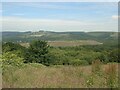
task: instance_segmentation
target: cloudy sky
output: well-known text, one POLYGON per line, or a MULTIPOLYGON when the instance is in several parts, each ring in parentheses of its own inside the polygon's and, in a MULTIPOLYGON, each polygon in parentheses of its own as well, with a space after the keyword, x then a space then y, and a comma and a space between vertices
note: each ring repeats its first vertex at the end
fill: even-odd
POLYGON ((2 9, 0 9, 0 13, 2 13, 2 22, 2 30, 5 31, 38 31, 42 29, 42 30, 49 31, 63 32, 64 31, 117 31, 118 29, 118 3, 112 2, 69 2, 32 2, 34 3, 28 2, 7 2, 3 2, 2 5, 2 9))

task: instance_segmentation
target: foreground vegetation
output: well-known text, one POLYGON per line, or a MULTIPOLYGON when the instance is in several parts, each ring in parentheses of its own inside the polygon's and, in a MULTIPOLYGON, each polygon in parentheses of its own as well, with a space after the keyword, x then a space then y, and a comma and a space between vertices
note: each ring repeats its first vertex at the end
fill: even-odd
POLYGON ((92 66, 79 66, 63 65, 58 65, 46 67, 46 66, 39 64, 25 64, 21 67, 10 66, 6 67, 6 68, 3 75, 3 88, 40 88, 94 88, 114 88, 118 87, 118 65, 113 63, 105 65, 101 65, 96 62, 97 63, 92 64, 92 66))
POLYGON ((47 42, 43 41, 32 41, 34 42, 30 43, 29 47, 24 47, 17 43, 7 42, 8 43, 3 43, 2 50, 3 48, 3 61, 4 61, 11 64, 12 63, 16 61, 16 62, 29 63, 40 63, 47 66, 52 65, 84 65, 88 65, 92 64, 93 61, 98 59, 99 60, 103 63, 116 62, 120 62, 119 58, 120 50, 118 49, 118 45, 104 45, 106 44, 100 45, 92 45, 94 46, 88 45, 84 46, 66 47, 53 47, 48 45, 47 42))
POLYGON ((114 44, 109 45, 107 44, 90 46, 92 45, 68 47, 53 47, 48 45, 47 42, 38 40, 39 41, 34 41, 30 43, 29 47, 26 47, 22 46, 18 43, 9 42, 3 43, 2 48, 3 52, 2 53, 2 58, 0 61, 2 69, 3 81, 3 87, 18 87, 16 88, 24 87, 51 88, 55 87, 56 88, 65 88, 63 87, 69 88, 73 88, 94 87, 110 87, 115 88, 113 87, 118 87, 118 63, 120 62, 119 58, 120 50, 118 49, 118 45, 114 44))

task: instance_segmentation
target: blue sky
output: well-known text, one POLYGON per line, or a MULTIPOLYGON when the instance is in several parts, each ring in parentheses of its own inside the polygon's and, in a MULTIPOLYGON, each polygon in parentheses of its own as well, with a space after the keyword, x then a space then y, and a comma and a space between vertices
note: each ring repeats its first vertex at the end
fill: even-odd
POLYGON ((27 2, 18 2, 14 3, 10 2, 4 2, 3 4, 2 2, 2 7, 3 27, 3 31, 37 31, 41 29, 48 31, 90 31, 117 31, 117 27, 118 25, 117 20, 118 16, 118 11, 117 1, 116 3, 108 2, 104 3, 106 2, 44 2, 38 3, 40 2, 35 3, 27 2))

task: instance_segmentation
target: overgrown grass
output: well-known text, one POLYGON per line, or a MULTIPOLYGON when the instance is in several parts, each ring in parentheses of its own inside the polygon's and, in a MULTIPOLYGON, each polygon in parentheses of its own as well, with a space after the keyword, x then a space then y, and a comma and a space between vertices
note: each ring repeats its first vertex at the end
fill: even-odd
POLYGON ((92 65, 93 66, 73 66, 69 65, 59 66, 51 66, 47 67, 40 64, 26 64, 20 68, 18 68, 10 66, 5 69, 3 76, 3 88, 88 88, 95 87, 93 88, 106 87, 118 87, 118 82, 117 84, 118 78, 118 73, 117 75, 118 70, 117 65, 119 64, 115 64, 101 65, 99 61, 95 61, 92 65))
POLYGON ((112 63, 113 64, 108 64, 110 65, 106 68, 105 69, 105 75, 106 83, 108 87, 116 87, 118 82, 118 74, 117 70, 118 66, 117 68, 116 64, 112 63))

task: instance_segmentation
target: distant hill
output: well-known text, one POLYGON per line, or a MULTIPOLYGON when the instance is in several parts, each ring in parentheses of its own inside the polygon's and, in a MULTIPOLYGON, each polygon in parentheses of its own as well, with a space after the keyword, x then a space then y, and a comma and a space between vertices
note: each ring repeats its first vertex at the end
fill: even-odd
POLYGON ((36 39, 51 41, 68 41, 83 40, 93 40, 101 42, 108 42, 106 41, 112 42, 117 41, 118 37, 118 32, 57 32, 45 31, 33 32, 27 31, 29 32, 2 32, 2 38, 4 42, 10 41, 15 42, 29 42, 33 40, 38 40, 36 39))

